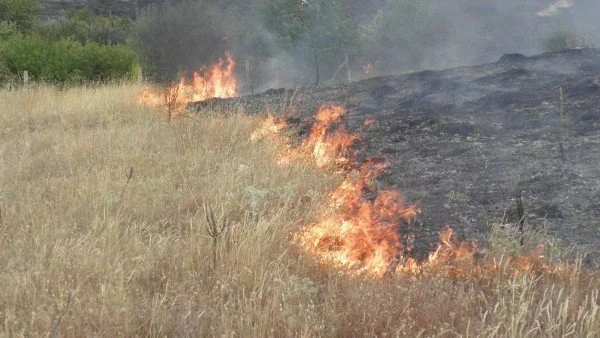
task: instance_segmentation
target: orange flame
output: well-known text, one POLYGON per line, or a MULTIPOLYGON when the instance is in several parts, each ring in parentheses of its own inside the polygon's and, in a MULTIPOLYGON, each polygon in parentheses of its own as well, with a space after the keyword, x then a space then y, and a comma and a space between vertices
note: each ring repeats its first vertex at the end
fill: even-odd
MULTIPOLYGON (((359 168, 352 168, 351 161, 355 155, 351 148, 361 135, 349 133, 341 123, 347 112, 345 108, 332 105, 324 105, 318 111, 315 122, 307 139, 294 149, 286 147, 287 151, 279 159, 279 163, 288 163, 294 160, 311 158, 317 166, 321 168, 334 165, 347 168, 346 178, 340 186, 330 194, 330 203, 335 212, 324 214, 319 222, 308 226, 296 236, 297 243, 307 251, 320 258, 323 263, 327 262, 361 273, 370 273, 381 275, 388 271, 393 260, 402 253, 402 248, 399 230, 401 223, 408 221, 416 215, 418 209, 414 206, 406 206, 400 193, 393 191, 377 191, 374 186, 375 179, 390 165, 369 160, 359 168), (368 199, 364 195, 369 192, 374 193, 374 198, 368 199)), ((262 126, 251 135, 252 140, 271 138, 288 126, 269 115, 262 126)), ((289 139, 283 142, 289 145, 289 139)))
MULTIPOLYGON (((180 77, 179 82, 174 84, 167 89, 169 91, 177 91, 176 95, 178 106, 185 107, 186 104, 205 100, 212 98, 231 98, 236 96, 237 86, 237 81, 234 75, 236 64, 228 51, 225 59, 221 59, 216 63, 208 67, 203 67, 192 74, 192 78, 189 81, 185 73, 180 77)), ((162 95, 150 90, 146 90, 140 95, 139 100, 140 103, 147 106, 159 106, 164 104, 162 95)))
POLYGON ((342 119, 347 115, 347 111, 342 107, 331 105, 323 105, 317 113, 315 122, 311 129, 308 139, 304 140, 298 147, 293 149, 289 146, 290 140, 286 140, 286 151, 281 153, 278 159, 279 164, 287 164, 296 160, 309 159, 315 162, 320 169, 329 166, 343 167, 348 164, 354 153, 352 146, 360 137, 360 135, 348 133, 343 125, 341 125, 342 119))
POLYGON ((252 141, 257 141, 261 139, 268 138, 273 141, 281 131, 288 128, 288 123, 281 121, 277 121, 276 117, 272 114, 268 114, 267 118, 266 118, 261 127, 253 132, 250 137, 252 141))
POLYGON ((332 164, 336 164, 340 166, 347 163, 349 154, 351 147, 358 138, 358 135, 348 133, 343 126, 339 126, 336 132, 332 133, 335 124, 339 124, 348 112, 342 107, 330 105, 324 105, 319 110, 316 116, 316 122, 311 130, 308 140, 303 143, 301 147, 312 153, 318 167, 323 167, 332 164))
POLYGON ((373 181, 388 165, 369 161, 358 170, 348 174, 342 184, 330 194, 329 202, 334 209, 334 213, 322 216, 321 220, 304 228, 296 237, 297 243, 308 252, 316 256, 322 263, 330 263, 357 273, 370 273, 381 276, 390 270, 393 261, 400 256, 403 250, 400 237, 400 227, 402 223, 410 221, 417 213, 417 208, 413 206, 406 206, 402 197, 398 192, 389 190, 376 192, 374 199, 368 199, 364 194, 374 191, 373 181))
MULTIPOLYGON (((382 276, 388 273, 405 274, 421 274, 431 271, 440 272, 450 277, 461 278, 474 274, 491 275, 501 270, 513 276, 526 273, 557 272, 562 270, 563 266, 551 266, 539 252, 507 259, 503 264, 482 261, 478 254, 476 243, 459 241, 449 226, 440 232, 440 241, 435 251, 431 253, 426 261, 418 262, 406 254, 411 251, 410 244, 403 244, 401 235, 402 227, 413 219, 419 211, 415 205, 407 205, 398 191, 377 189, 375 179, 388 168, 390 164, 368 160, 359 167, 354 167, 352 147, 360 135, 349 133, 341 123, 347 112, 344 108, 325 104, 319 110, 309 136, 299 147, 292 149, 289 138, 283 138, 284 152, 279 159, 279 164, 301 159, 312 159, 315 165, 321 168, 334 164, 344 169, 345 179, 329 196, 329 209, 322 214, 317 222, 304 227, 294 237, 294 242, 320 263, 338 268, 353 274, 382 276)), ((287 123, 279 121, 270 114, 261 127, 251 135, 252 140, 267 138, 274 140, 281 131, 288 127, 287 123)))

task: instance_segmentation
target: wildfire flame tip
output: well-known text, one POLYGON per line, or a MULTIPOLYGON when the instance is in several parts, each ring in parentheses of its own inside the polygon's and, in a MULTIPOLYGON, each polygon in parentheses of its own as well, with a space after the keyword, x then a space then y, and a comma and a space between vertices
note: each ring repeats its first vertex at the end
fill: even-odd
MULTIPOLYGON (((181 75, 178 82, 176 81, 167 87, 165 96, 169 96, 176 101, 178 109, 174 113, 178 114, 183 110, 188 103, 203 101, 212 98, 231 98, 236 96, 237 88, 237 81, 234 74, 236 64, 230 52, 225 52, 225 59, 220 59, 215 63, 207 67, 202 67, 189 78, 185 72, 181 75)), ((166 105, 161 95, 151 90, 145 90, 140 96, 138 101, 145 106, 155 106, 166 105)))

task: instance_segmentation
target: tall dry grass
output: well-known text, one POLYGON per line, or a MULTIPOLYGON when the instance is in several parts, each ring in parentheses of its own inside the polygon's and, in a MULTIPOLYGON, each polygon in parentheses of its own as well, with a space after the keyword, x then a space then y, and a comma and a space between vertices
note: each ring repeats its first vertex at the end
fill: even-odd
POLYGON ((7 336, 323 336, 445 336, 468 335, 511 336, 600 336, 600 305, 596 276, 585 272, 562 276, 480 277, 452 280, 440 276, 374 279, 353 277, 315 265, 290 244, 293 232, 316 218, 337 178, 305 164, 279 166, 275 164, 276 143, 251 143, 248 136, 260 121, 235 112, 169 121, 152 110, 139 106, 135 100, 141 88, 131 85, 56 90, 48 87, 19 91, 0 91, 0 332, 7 336), (212 240, 205 228, 204 204, 210 205, 219 221, 226 218, 230 221, 218 243, 216 269, 212 268, 212 240))

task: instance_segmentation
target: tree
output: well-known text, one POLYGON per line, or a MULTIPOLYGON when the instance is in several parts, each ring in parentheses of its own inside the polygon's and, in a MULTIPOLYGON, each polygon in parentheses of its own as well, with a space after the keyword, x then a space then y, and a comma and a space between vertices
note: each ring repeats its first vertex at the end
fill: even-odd
POLYGON ((378 11, 371 23, 364 28, 363 35, 363 43, 365 47, 365 54, 368 59, 384 68, 395 67, 411 67, 418 65, 423 56, 432 50, 445 39, 445 30, 442 16, 434 11, 427 0, 388 0, 382 9, 378 11))
POLYGON ((26 31, 30 30, 33 26, 35 20, 39 11, 40 7, 38 0, 0 0, 0 21, 5 21, 12 22, 18 26, 20 30, 26 31))
POLYGON ((227 49, 228 39, 227 30, 225 24, 224 12, 208 1, 196 0, 198 1, 185 1, 151 6, 139 16, 135 26, 135 32, 137 39, 137 49, 143 57, 146 64, 158 78, 171 79, 182 70, 194 70, 203 65, 211 64, 224 56, 227 49))
POLYGON ((315 54, 318 55, 320 71, 327 77, 334 73, 337 67, 344 58, 344 53, 353 51, 356 46, 358 31, 355 23, 350 18, 339 1, 331 0, 267 0, 265 5, 264 16, 265 27, 274 35, 279 47, 294 57, 299 67, 312 70, 315 62, 315 54))

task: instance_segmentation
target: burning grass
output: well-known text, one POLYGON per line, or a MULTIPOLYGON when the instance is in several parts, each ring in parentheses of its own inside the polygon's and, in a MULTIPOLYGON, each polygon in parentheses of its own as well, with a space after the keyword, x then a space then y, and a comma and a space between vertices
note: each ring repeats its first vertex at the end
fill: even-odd
MULTIPOLYGON (((506 257, 497 262, 486 257, 480 260, 481 253, 474 242, 460 241, 449 227, 442 229, 437 249, 429 254, 428 261, 418 262, 410 256, 414 235, 406 231, 407 225, 415 218, 419 211, 415 205, 407 205, 398 191, 378 189, 374 181, 385 171, 389 169, 389 163, 368 159, 362 163, 357 163, 355 144, 361 135, 348 132, 342 122, 347 112, 342 106, 323 105, 317 113, 310 134, 299 146, 294 148, 289 137, 281 137, 282 145, 278 163, 287 164, 295 160, 313 161, 317 167, 333 169, 345 177, 342 183, 330 193, 328 206, 317 222, 306 226, 295 237, 295 242, 321 264, 356 275, 366 274, 381 277, 387 274, 396 275, 432 273, 441 273, 450 278, 467 278, 473 275, 493 275, 499 270, 514 275, 564 274, 575 273, 574 267, 558 262, 552 262, 546 258, 543 246, 506 257), (403 244, 402 235, 407 239, 403 244)), ((289 126, 269 114, 261 127, 250 136, 253 141, 263 137, 274 140, 289 126)), ((367 126, 374 122, 368 121, 367 126)))
POLYGON ((230 98, 236 96, 237 88, 238 84, 234 74, 236 64, 230 53, 226 53, 226 57, 209 66, 200 68, 199 70, 192 73, 191 78, 184 72, 180 77, 179 82, 175 82, 166 88, 162 94, 156 89, 145 89, 139 96, 139 102, 143 105, 150 107, 164 106, 167 108, 169 116, 179 114, 184 110, 187 103, 196 102, 214 98, 230 98))
MULTIPOLYGON (((332 157, 320 168, 314 160, 292 161, 283 166, 277 163, 283 149, 296 150, 279 137, 256 142, 249 137, 263 122, 236 112, 219 112, 194 119, 175 119, 170 123, 153 109, 137 105, 141 87, 125 85, 94 88, 77 88, 61 91, 44 87, 26 91, 0 91, 0 261, 0 326, 4 335, 43 335, 164 336, 199 335, 255 336, 474 335, 521 336, 600 335, 600 303, 596 275, 576 267, 566 273, 513 274, 509 257, 523 257, 509 236, 497 230, 488 262, 496 262, 499 268, 488 274, 467 274, 456 278, 443 271, 460 266, 460 259, 417 274, 387 274, 378 279, 369 274, 350 274, 316 260, 293 241, 306 228, 320 223, 332 192, 349 180, 359 182, 360 174, 346 174, 351 161, 332 157), (210 205, 218 224, 228 224, 216 246, 216 270, 213 266, 213 239, 207 234, 204 205, 210 205)), ((347 144, 338 148, 347 160, 353 149, 347 144)), ((367 178, 364 189, 375 189, 373 180, 367 178)), ((329 129, 320 140, 336 134, 337 129, 329 129)), ((328 214, 350 222, 349 216, 328 214)), ((311 149, 307 142, 299 153, 311 149)), ((410 209, 410 204, 394 202, 410 209)))

